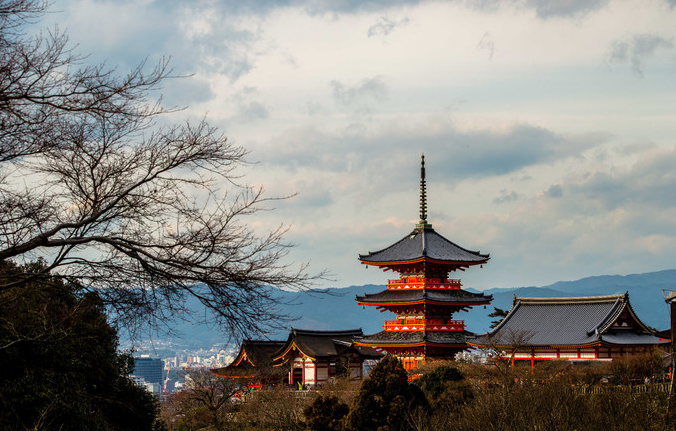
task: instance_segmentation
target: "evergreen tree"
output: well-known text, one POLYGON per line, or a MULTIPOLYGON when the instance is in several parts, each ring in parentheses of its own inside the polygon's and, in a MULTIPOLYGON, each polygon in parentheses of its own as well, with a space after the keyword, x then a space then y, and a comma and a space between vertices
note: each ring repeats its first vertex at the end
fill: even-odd
POLYGON ((471 388, 460 371, 456 367, 446 365, 440 366, 427 373, 415 382, 422 390, 426 396, 433 410, 440 411, 454 411, 472 399, 473 395, 471 388))
MULTIPOLYGON (((41 275, 30 281, 30 287, 13 288, 0 291, 0 406, 0 422, 4 431, 32 429, 69 431, 82 430, 150 431, 157 428, 158 403, 152 395, 132 382, 128 377, 133 367, 133 360, 130 356, 117 353, 118 341, 116 332, 107 322, 100 300, 92 293, 81 294, 77 286, 68 286, 59 279, 41 275)), ((43 273, 44 263, 39 262, 21 266, 3 260, 0 264, 0 278, 9 283, 15 274, 43 273)))
POLYGON ((496 307, 494 307, 494 311, 492 313, 488 314, 488 318, 489 317, 499 318, 498 319, 491 322, 490 328, 494 328, 498 326, 502 321, 509 313, 509 311, 496 307))
POLYGON ((407 373, 395 356, 385 356, 371 371, 369 376, 361 385, 354 399, 349 412, 345 419, 345 430, 372 431, 396 431, 408 429, 407 413, 413 408, 426 404, 424 396, 417 386, 409 384, 407 373))
POLYGON ((342 420, 349 411, 349 407, 335 396, 320 396, 314 400, 312 404, 305 408, 303 412, 306 419, 306 425, 309 430, 316 431, 339 431, 341 428, 342 420))

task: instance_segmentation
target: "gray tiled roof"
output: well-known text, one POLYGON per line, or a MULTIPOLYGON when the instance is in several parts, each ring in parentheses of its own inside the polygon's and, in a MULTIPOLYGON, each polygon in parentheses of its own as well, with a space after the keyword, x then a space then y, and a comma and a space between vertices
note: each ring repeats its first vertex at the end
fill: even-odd
POLYGON ((402 344, 417 343, 425 341, 430 343, 441 344, 460 344, 465 343, 468 335, 472 335, 472 333, 465 331, 382 331, 377 333, 365 336, 357 340, 360 343, 376 345, 402 344))
POLYGON ((242 344, 239 352, 233 363, 225 367, 214 369, 213 372, 218 375, 237 376, 248 376, 252 374, 263 374, 267 375, 280 374, 272 368, 272 354, 284 345, 285 341, 269 340, 244 340, 242 344), (237 365, 234 364, 245 354, 249 360, 253 365, 246 361, 242 361, 237 365))
POLYGON ((316 357, 325 357, 338 355, 337 344, 335 341, 352 342, 353 337, 363 335, 362 329, 358 329, 339 331, 320 331, 297 329, 292 328, 290 338, 294 339, 298 345, 307 347, 306 353, 316 357))
POLYGON ((583 345, 601 341, 612 344, 640 344, 645 345, 656 344, 660 341, 651 332, 637 317, 630 306, 627 294, 605 296, 564 298, 525 298, 515 297, 513 306, 509 313, 495 329, 476 338, 472 342, 479 345, 559 346, 570 345, 583 345), (635 328, 619 329, 610 327, 625 309, 629 312, 636 324, 635 328))
POLYGON ((403 303, 419 301, 425 299, 430 301, 454 303, 486 303, 492 300, 491 294, 487 296, 482 293, 473 293, 461 289, 457 290, 431 290, 418 289, 414 290, 386 290, 373 294, 366 294, 363 296, 356 296, 357 302, 368 303, 380 303, 384 302, 403 303))
MULTIPOLYGON (((292 328, 286 342, 272 355, 275 357, 281 354, 294 342, 302 351, 306 355, 316 358, 337 356, 348 350, 354 348, 353 342, 354 338, 364 336, 361 328, 357 329, 328 331, 308 330, 292 328)), ((382 356, 371 349, 365 348, 361 348, 356 351, 361 355, 369 357, 382 356)))
POLYGON ((414 260, 423 257, 427 257, 436 260, 454 262, 465 262, 473 264, 486 262, 489 258, 489 254, 483 254, 465 249, 450 241, 434 231, 430 226, 425 228, 417 228, 399 241, 388 247, 375 252, 370 252, 365 255, 360 255, 359 259, 364 262, 383 263, 390 262, 414 260))
POLYGON ((260 366, 269 365, 271 362, 271 355, 284 345, 285 341, 271 340, 244 340, 241 347, 240 354, 245 352, 250 361, 256 366, 260 366))

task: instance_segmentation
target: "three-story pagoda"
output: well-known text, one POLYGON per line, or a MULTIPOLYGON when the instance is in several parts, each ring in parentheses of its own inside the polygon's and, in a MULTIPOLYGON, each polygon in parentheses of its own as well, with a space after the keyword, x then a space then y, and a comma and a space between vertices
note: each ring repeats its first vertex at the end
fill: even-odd
POLYGON ((424 154, 421 165, 420 202, 420 221, 412 232, 389 247, 359 257, 362 264, 375 266, 399 273, 399 278, 388 280, 387 289, 378 293, 356 297, 358 304, 366 306, 374 306, 382 312, 389 311, 396 314, 396 320, 385 321, 384 330, 357 340, 355 344, 375 348, 397 356, 407 370, 419 367, 429 358, 442 359, 452 359, 455 354, 468 348, 466 337, 472 334, 466 331, 464 321, 451 319, 456 311, 467 310, 473 306, 489 304, 493 297, 464 291, 460 279, 447 277, 450 272, 488 263, 489 255, 464 249, 437 233, 427 221, 427 211, 424 154))

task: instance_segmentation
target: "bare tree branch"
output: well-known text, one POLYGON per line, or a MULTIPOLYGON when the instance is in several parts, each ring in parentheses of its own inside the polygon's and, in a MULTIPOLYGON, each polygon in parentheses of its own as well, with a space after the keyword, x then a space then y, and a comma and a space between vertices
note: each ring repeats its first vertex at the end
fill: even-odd
POLYGON ((308 289, 320 275, 309 275, 306 264, 292 265, 286 261, 290 245, 283 238, 288 228, 281 226, 267 233, 252 229, 251 217, 268 208, 273 198, 264 197, 263 190, 242 185, 239 171, 246 163, 247 150, 232 143, 206 121, 178 126, 158 126, 154 119, 167 111, 149 97, 172 72, 164 60, 149 70, 145 62, 123 77, 104 65, 89 66, 71 50, 66 35, 57 31, 33 37, 26 36, 23 30, 42 14, 46 4, 35 0, 0 0, 0 260, 28 261, 40 257, 47 262, 42 271, 0 281, 0 291, 17 288, 47 273, 97 292, 119 323, 160 325, 167 317, 185 312, 184 304, 189 295, 198 299, 212 312, 214 321, 230 332, 250 336, 262 333, 279 322, 278 289, 308 289))

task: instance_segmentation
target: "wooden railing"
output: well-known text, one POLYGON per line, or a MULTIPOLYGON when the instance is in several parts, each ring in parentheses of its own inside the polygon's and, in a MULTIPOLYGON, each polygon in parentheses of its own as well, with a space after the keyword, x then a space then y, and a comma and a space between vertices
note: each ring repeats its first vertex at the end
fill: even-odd
POLYGON ((457 279, 427 278, 421 277, 407 277, 409 278, 392 279, 388 281, 388 290, 415 289, 444 289, 457 290, 462 287, 461 280, 457 279))
POLYGON ((464 321, 460 320, 422 319, 400 319, 396 320, 387 320, 383 326, 386 331, 419 331, 423 330, 434 331, 463 331, 465 327, 464 321))

